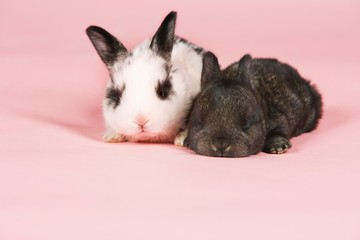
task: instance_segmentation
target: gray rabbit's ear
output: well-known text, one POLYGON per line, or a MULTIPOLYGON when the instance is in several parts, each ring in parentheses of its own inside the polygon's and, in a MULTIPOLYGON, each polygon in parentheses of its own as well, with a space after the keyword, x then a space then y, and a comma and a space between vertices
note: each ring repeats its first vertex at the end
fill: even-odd
POLYGON ((247 54, 246 54, 239 60, 238 65, 237 75, 236 80, 249 87, 252 88, 251 80, 249 72, 251 70, 249 70, 252 63, 252 59, 251 55, 247 54))
POLYGON ((109 67, 113 65, 115 61, 121 57, 127 55, 128 51, 120 41, 108 32, 102 28, 97 26, 89 26, 86 30, 86 32, 89 38, 96 50, 102 60, 105 64, 105 65, 109 67))
POLYGON ((165 59, 170 61, 175 35, 175 29, 177 13, 173 11, 172 10, 165 18, 161 24, 157 31, 153 37, 151 42, 150 47, 153 50, 165 59))
POLYGON ((219 80, 221 77, 221 70, 218 61, 217 57, 211 52, 208 52, 204 54, 203 59, 203 65, 201 77, 201 87, 202 89, 207 85, 214 82, 219 80))

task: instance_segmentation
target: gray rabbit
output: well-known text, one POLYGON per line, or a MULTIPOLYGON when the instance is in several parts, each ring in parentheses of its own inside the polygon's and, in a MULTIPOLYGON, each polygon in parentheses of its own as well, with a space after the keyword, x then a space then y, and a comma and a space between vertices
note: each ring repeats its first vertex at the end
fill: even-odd
POLYGON ((188 128, 179 134, 175 141, 176 145, 185 145, 200 155, 223 157, 243 157, 255 154, 261 151, 278 154, 286 152, 291 146, 290 138, 315 129, 322 115, 322 101, 321 96, 314 86, 308 81, 301 77, 294 68, 275 59, 269 59, 253 58, 249 55, 245 55, 240 61, 232 64, 221 72, 216 56, 209 52, 204 55, 201 82, 201 91, 194 103, 188 122, 188 128))

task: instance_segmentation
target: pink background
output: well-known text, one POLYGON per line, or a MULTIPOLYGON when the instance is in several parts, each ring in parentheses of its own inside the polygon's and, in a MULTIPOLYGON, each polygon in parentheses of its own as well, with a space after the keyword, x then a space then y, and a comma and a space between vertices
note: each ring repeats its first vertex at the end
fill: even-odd
POLYGON ((295 240, 299 239, 360 240, 360 101, 360 0, 242 1, 222 0, 215 4, 210 1, 126 1, 51 1, 47 0, 29 1, 0 0, 0 240, 156 239, 177 240, 259 239, 295 240), (93 24, 102 26, 118 37, 129 49, 154 33, 163 18, 171 10, 179 11, 176 33, 216 53, 223 66, 238 59, 246 52, 256 57, 276 57, 297 67, 302 75, 315 82, 323 95, 325 107, 324 116, 317 131, 293 139, 293 148, 285 155, 269 155, 262 153, 248 158, 236 159, 211 158, 198 156, 187 150, 170 145, 152 144, 107 144, 100 141, 103 130, 100 107, 107 75, 106 70, 86 36, 84 31, 87 26, 93 24))

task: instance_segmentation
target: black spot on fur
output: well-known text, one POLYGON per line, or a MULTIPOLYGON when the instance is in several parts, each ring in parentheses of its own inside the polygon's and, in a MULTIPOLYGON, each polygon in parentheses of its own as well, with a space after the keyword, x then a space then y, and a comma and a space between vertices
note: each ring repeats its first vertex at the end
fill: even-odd
POLYGON ((172 65, 167 63, 165 63, 164 66, 165 70, 167 74, 168 76, 172 70, 172 65))
POLYGON ((117 88, 113 87, 108 88, 106 91, 106 97, 108 100, 108 105, 112 105, 114 109, 120 104, 122 96, 123 91, 125 90, 125 85, 121 90, 117 88))
POLYGON ((170 98, 170 96, 174 94, 173 87, 172 88, 171 78, 169 77, 164 81, 159 81, 157 86, 155 90, 157 95, 160 100, 166 100, 170 98))

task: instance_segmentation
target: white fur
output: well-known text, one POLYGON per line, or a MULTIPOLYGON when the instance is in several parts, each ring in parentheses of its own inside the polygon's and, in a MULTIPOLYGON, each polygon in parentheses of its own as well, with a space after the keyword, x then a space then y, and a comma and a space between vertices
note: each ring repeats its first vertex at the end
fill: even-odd
MULTIPOLYGON (((184 120, 191 106, 193 100, 200 90, 200 82, 202 66, 202 54, 197 53, 190 44, 179 41, 174 41, 171 59, 171 70, 172 84, 174 93, 168 100, 162 100, 157 97, 155 90, 159 80, 164 80, 167 74, 165 68, 166 61, 150 49, 150 40, 146 40, 132 51, 127 57, 116 62, 113 66, 109 68, 115 85, 120 89, 125 85, 120 104, 114 109, 108 102, 106 98, 103 103, 103 112, 105 123, 107 129, 103 140, 110 142, 116 142, 129 141, 136 142, 140 141, 153 142, 173 142, 175 137, 181 128, 184 127, 184 120), (147 121, 144 133, 137 123, 138 117, 147 121)), ((112 84, 109 79, 108 87, 112 84)))

